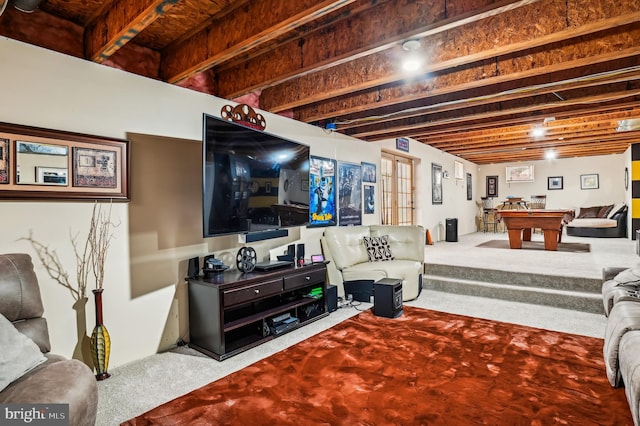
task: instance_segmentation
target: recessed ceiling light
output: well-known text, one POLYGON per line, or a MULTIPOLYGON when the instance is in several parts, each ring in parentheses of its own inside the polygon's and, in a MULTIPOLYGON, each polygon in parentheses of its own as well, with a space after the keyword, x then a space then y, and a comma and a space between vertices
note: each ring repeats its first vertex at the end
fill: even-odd
POLYGON ((544 157, 546 158, 544 159, 551 160, 557 158, 557 153, 555 150, 551 149, 550 149, 546 151, 544 157))

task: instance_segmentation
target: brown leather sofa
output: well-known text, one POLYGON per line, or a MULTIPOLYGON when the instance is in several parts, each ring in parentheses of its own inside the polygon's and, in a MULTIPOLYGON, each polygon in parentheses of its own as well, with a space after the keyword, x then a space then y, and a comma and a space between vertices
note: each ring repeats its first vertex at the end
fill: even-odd
MULTIPOLYGON (((34 271, 31 257, 27 254, 0 254, 0 314, 12 323, 19 332, 31 339, 45 356, 46 360, 12 382, 0 392, 0 404, 20 403, 29 404, 69 404, 69 425, 94 425, 96 420, 98 396, 96 380, 90 368, 79 360, 69 359, 49 353, 51 348, 46 319, 42 317, 44 310, 37 278, 34 271)), ((10 330, 14 335, 21 336, 13 330, 10 330)))

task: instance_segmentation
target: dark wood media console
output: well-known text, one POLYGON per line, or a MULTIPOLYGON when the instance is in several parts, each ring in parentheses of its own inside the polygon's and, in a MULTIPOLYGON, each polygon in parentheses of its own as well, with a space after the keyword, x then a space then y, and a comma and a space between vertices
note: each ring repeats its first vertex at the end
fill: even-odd
POLYGON ((223 360, 281 335, 292 330, 328 315, 326 292, 326 267, 323 263, 300 267, 286 267, 267 272, 253 272, 244 274, 237 272, 220 273, 210 278, 188 279, 190 340, 189 346, 218 360, 223 360), (299 320, 286 325, 278 322, 279 326, 275 326, 274 322, 287 316, 299 320))

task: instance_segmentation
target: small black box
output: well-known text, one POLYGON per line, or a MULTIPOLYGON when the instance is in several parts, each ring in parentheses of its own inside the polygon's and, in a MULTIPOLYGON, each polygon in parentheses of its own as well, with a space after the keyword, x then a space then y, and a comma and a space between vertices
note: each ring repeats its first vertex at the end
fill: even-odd
POLYGON ((376 316, 379 316, 391 318, 397 318, 403 314, 402 293, 402 283, 401 279, 385 278, 375 282, 374 287, 375 294, 373 311, 376 316))
POLYGON ((357 301, 366 302, 371 302, 371 297, 373 296, 374 288, 374 280, 354 280, 352 281, 345 281, 344 284, 345 296, 348 298, 349 293, 353 296, 353 300, 357 301))
POLYGON ((338 298, 337 294, 337 286, 333 285, 327 285, 326 292, 327 304, 327 308, 329 312, 333 312, 337 310, 337 302, 338 298))

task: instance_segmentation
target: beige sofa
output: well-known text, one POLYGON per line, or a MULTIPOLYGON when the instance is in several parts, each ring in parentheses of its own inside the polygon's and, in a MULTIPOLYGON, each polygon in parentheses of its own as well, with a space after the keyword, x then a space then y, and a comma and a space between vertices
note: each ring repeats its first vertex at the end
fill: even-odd
POLYGON ((345 297, 343 281, 372 280, 376 281, 383 278, 397 278, 402 280, 403 286, 403 301, 417 298, 421 289, 422 274, 424 269, 425 231, 422 226, 408 226, 372 225, 370 226, 328 227, 320 241, 325 259, 329 261, 327 266, 329 283, 338 286, 338 296, 345 297), (388 244, 393 260, 370 261, 364 237, 381 237, 388 236, 388 244))
POLYGON ((627 269, 610 267, 603 270, 603 284, 602 291, 605 314, 608 318, 605 332, 603 350, 607 377, 612 387, 619 387, 624 386, 626 395, 635 425, 640 425, 640 292, 640 268, 636 267, 627 269))

